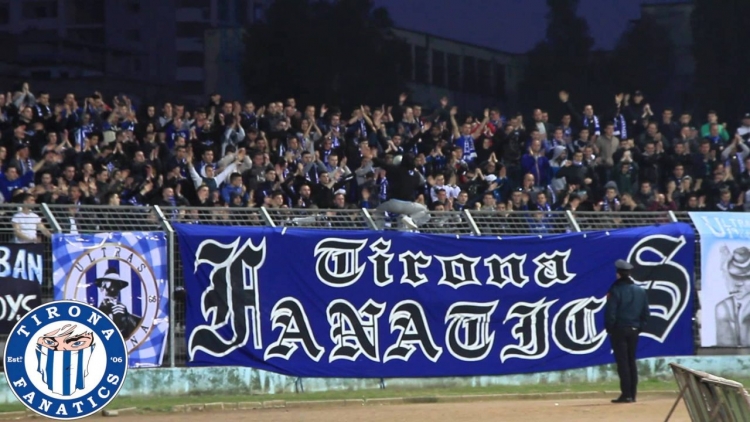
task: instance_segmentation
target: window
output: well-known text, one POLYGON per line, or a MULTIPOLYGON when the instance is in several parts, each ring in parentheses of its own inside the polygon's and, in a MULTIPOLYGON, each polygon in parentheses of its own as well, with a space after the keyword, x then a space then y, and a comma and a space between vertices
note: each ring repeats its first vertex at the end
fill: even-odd
POLYGON ((235 0, 234 7, 234 20, 238 23, 245 23, 247 19, 247 5, 244 0, 235 0))
POLYGON ((22 17, 25 19, 44 19, 55 18, 58 16, 57 1, 29 1, 22 4, 22 17))
POLYGON ((129 11, 134 14, 139 14, 141 10, 141 5, 139 0, 131 0, 128 4, 127 6, 129 11))
POLYGON ((106 2, 100 1, 78 0, 68 0, 66 4, 66 8, 65 10, 67 23, 74 25, 103 24, 105 20, 104 3, 106 2))
POLYGON ((140 42, 141 40, 141 35, 139 30, 137 29, 130 29, 132 30, 127 30, 125 33, 125 39, 132 42, 140 42))
POLYGON ((207 26, 201 24, 191 23, 183 23, 177 22, 176 35, 179 38, 197 38, 204 39, 204 33, 207 28, 207 26))
POLYGON ((491 65, 489 61, 481 59, 477 61, 477 78, 478 88, 479 92, 485 95, 490 95, 492 91, 491 69, 491 65))
POLYGON ((432 50, 432 85, 440 87, 445 87, 445 53, 437 50, 432 50))
POLYGON ((218 12, 218 18, 219 22, 226 23, 230 22, 232 20, 230 14, 229 0, 218 0, 217 4, 218 12))
POLYGON ((415 49, 415 82, 423 84, 429 84, 429 66, 427 56, 427 50, 425 47, 421 47, 417 46, 415 49))
POLYGON ((464 91, 469 92, 476 92, 478 87, 475 63, 475 58, 466 56, 463 59, 463 85, 464 91))
POLYGON ((460 72, 460 59, 458 55, 454 54, 448 54, 447 72, 448 76, 448 88, 451 90, 460 90, 461 75, 460 72))
POLYGON ((178 0, 178 7, 187 8, 202 8, 206 6, 206 0, 178 0))
POLYGON ((36 71, 31 71, 30 74, 30 79, 35 80, 48 80, 52 79, 52 72, 48 70, 38 70, 36 71))
POLYGON ((8 24, 10 20, 10 16, 9 5, 8 3, 1 3, 0 6, 0 25, 6 25, 8 24))
POLYGON ((132 63, 132 68, 134 73, 140 73, 142 70, 142 60, 139 58, 133 58, 132 63))
POLYGON ((398 39, 392 45, 396 57, 399 74, 406 80, 409 81, 413 80, 413 62, 412 49, 411 45, 398 39))
POLYGON ((69 37, 73 40, 89 43, 102 44, 106 44, 106 37, 105 32, 103 28, 83 28, 81 29, 68 29, 67 33, 69 37))
POLYGON ((496 63, 494 67, 494 72, 495 86, 494 93, 497 98, 501 99, 505 99, 506 93, 506 66, 502 64, 496 63))
POLYGON ((255 22, 263 21, 265 18, 265 9, 263 4, 257 2, 253 4, 253 18, 255 22))
POLYGON ((177 83, 177 88, 178 92, 184 96, 204 96, 204 85, 202 82, 190 81, 183 81, 177 83))
POLYGON ((204 67, 204 54, 200 52, 177 52, 177 67, 204 67))

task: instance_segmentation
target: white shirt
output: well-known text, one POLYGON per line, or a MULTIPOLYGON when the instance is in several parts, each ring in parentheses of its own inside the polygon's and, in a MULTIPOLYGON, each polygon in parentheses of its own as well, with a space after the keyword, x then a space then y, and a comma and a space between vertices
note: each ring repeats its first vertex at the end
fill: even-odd
POLYGON ((460 193, 460 189, 456 186, 442 185, 441 186, 435 185, 430 191, 430 195, 433 202, 437 200, 437 190, 441 189, 445 190, 446 194, 446 198, 454 199, 457 198, 460 193))
POLYGON ((72 234, 79 234, 78 231, 77 226, 76 219, 72 217, 69 218, 70 226, 69 233, 72 234))
MULTIPOLYGON (((17 212, 11 220, 14 225, 17 224, 20 226, 20 231, 27 237, 36 240, 37 236, 37 229, 42 220, 36 213, 32 212, 27 213, 21 212, 17 212)), ((15 243, 32 243, 34 242, 23 239, 19 239, 16 235, 15 239, 15 243)))

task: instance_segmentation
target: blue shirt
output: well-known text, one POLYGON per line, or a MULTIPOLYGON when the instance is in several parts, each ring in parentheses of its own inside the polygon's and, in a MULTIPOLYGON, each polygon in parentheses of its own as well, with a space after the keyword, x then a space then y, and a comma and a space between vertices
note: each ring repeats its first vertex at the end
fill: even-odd
POLYGON ((34 173, 33 171, 28 171, 23 175, 12 181, 9 181, 4 173, 0 175, 0 189, 7 202, 11 197, 14 191, 26 187, 33 181, 34 173))

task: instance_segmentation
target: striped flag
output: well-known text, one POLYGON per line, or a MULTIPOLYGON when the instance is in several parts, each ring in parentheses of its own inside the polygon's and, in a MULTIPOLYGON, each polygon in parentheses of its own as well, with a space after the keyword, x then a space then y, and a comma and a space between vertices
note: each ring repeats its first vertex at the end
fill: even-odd
POLYGON ((79 350, 53 350, 38 344, 36 345, 37 371, 42 375, 43 381, 52 392, 63 396, 69 396, 77 391, 85 389, 85 378, 88 374, 88 365, 94 349, 95 345, 79 350))

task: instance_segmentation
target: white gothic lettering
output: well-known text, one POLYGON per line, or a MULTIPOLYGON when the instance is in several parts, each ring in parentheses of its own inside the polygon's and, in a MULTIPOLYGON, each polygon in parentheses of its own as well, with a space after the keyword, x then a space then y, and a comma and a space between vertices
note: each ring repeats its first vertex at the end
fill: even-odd
POLYGON ((505 323, 512 319, 519 319, 512 329, 512 336, 519 342, 514 345, 506 345, 501 351, 500 358, 503 363, 507 360, 513 358, 535 360, 544 358, 549 351, 548 329, 549 309, 557 300, 546 302, 546 297, 535 303, 520 302, 511 307, 506 316, 505 323))
POLYGON ((447 285, 455 289, 467 285, 482 285, 476 275, 476 266, 480 259, 479 257, 468 257, 462 254, 450 257, 446 257, 436 256, 435 258, 441 263, 442 269, 442 276, 437 285, 447 285))
POLYGON ((492 349, 494 344, 494 332, 490 332, 490 323, 492 316, 498 305, 499 301, 487 303, 458 302, 452 305, 447 312, 445 319, 447 325, 445 343, 450 354, 461 361, 479 361, 485 359, 492 349))
POLYGON ((409 300, 405 300, 395 305, 391 312, 389 319, 391 332, 399 331, 398 340, 387 349, 384 355, 384 363, 393 360, 401 360, 408 361, 411 355, 419 348, 425 356, 432 362, 436 362, 442 353, 442 348, 437 346, 434 341, 423 308, 419 303, 409 300))
POLYGON ((574 278, 575 274, 569 273, 567 269, 567 264, 571 254, 571 249, 563 252, 557 250, 551 254, 542 254, 532 260, 537 266, 535 273, 535 279, 536 283, 545 288, 550 287, 555 283, 566 284, 574 278))
POLYGON ((308 318, 303 306, 297 299, 288 296, 278 301, 271 313, 271 317, 273 330, 282 329, 278 337, 265 351, 264 359, 277 358, 288 360, 301 345, 308 357, 317 363, 326 350, 319 345, 315 338, 308 318))
POLYGON ((193 330, 188 341, 188 351, 191 361, 199 350, 212 356, 222 357, 246 345, 252 332, 254 346, 257 350, 262 347, 258 271, 262 266, 265 259, 266 249, 265 238, 256 247, 249 238, 241 247, 239 238, 229 245, 210 240, 206 240, 199 245, 195 257, 196 270, 199 265, 206 264, 211 265, 210 285, 201 296, 202 315, 209 324, 200 325, 193 330), (218 331, 226 327, 231 329, 232 337, 226 338, 218 331))
POLYGON ((394 277, 389 271, 389 266, 394 256, 393 254, 389 253, 391 245, 391 241, 380 238, 369 247, 374 254, 368 257, 368 258, 373 265, 373 275, 375 285, 382 287, 390 284, 394 281, 394 277))
POLYGON ((334 300, 327 309, 327 316, 330 327, 330 336, 335 346, 331 351, 329 357, 329 362, 341 359, 355 361, 361 354, 374 362, 379 362, 378 320, 385 310, 385 305, 369 300, 358 310, 346 300, 334 300))
POLYGON ((502 258, 495 254, 484 260, 485 267, 488 267, 490 274, 487 280, 487 284, 502 288, 509 283, 519 288, 523 287, 529 282, 529 277, 525 275, 523 268, 527 255, 522 255, 512 254, 502 258))
POLYGON ((350 286, 360 279, 365 270, 365 264, 359 264, 359 253, 365 246, 368 240, 354 240, 333 238, 329 238, 320 241, 315 247, 314 254, 316 261, 315 267, 317 276, 320 281, 329 286, 338 288, 350 286))
POLYGON ((645 329, 641 334, 663 343, 684 311, 688 303, 691 293, 690 277, 685 267, 674 261, 674 256, 687 244, 683 235, 677 238, 664 235, 655 235, 644 238, 632 248, 628 259, 635 267, 631 274, 632 278, 647 291, 651 313, 645 329), (657 260, 649 260, 643 256, 645 252, 657 255, 657 260))
POLYGON ((421 251, 415 254, 410 251, 400 254, 399 259, 403 264, 403 274, 401 280, 401 284, 409 284, 416 287, 428 281, 427 276, 421 271, 429 266, 433 257, 424 255, 421 251))
POLYGON ((606 298, 589 297, 572 301, 562 307, 555 316, 552 324, 553 338, 557 346, 562 350, 572 354, 589 354, 598 349, 604 342, 606 338, 606 330, 597 330, 595 320, 596 314, 602 310, 606 303, 606 298))

